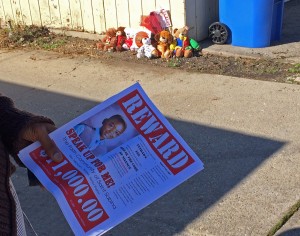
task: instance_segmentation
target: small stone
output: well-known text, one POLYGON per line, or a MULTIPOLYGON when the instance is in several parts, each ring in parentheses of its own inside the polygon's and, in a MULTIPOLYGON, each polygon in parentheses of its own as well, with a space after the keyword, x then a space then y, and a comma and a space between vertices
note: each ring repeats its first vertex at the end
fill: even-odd
POLYGON ((299 82, 300 84, 300 77, 296 77, 294 80, 294 82, 299 82))

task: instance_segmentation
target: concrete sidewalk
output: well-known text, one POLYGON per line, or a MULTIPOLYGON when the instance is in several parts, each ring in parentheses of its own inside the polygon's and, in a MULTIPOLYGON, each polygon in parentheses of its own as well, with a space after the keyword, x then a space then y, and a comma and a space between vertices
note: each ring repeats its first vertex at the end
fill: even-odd
MULTIPOLYGON (((139 81, 152 100, 203 161, 206 169, 107 233, 107 235, 180 235, 185 236, 220 235, 266 235, 269 231, 284 215, 288 209, 300 199, 299 180, 300 155, 299 153, 300 139, 299 114, 300 110, 300 89, 299 85, 276 83, 221 76, 187 73, 176 70, 150 67, 125 62, 121 65, 107 64, 103 61, 86 58, 62 58, 57 54, 40 51, 32 52, 20 51, 8 52, 0 51, 0 89, 14 99, 18 107, 52 117, 59 126, 134 83, 139 81)), ((38 187, 27 187, 25 170, 19 169, 13 178, 23 207, 38 235, 72 235, 71 231, 52 196, 38 187)), ((284 232, 291 229, 287 227, 284 232)))
POLYGON ((300 211, 298 210, 285 224, 285 225, 276 232, 275 236, 299 236, 300 234, 300 211))

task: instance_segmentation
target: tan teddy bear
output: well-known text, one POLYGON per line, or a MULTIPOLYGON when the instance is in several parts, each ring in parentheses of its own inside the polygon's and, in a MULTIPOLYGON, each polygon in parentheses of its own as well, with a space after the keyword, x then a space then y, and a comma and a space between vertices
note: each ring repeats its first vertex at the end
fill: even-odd
POLYGON ((187 34, 189 29, 186 25, 185 27, 178 29, 174 29, 174 41, 170 48, 174 53, 176 57, 184 57, 188 58, 193 56, 193 50, 190 44, 190 40, 187 34))
POLYGON ((171 33, 169 31, 165 30, 164 30, 159 33, 155 35, 155 39, 157 42, 158 43, 157 46, 158 51, 160 52, 161 58, 165 58, 167 59, 171 57, 172 55, 171 51, 170 50, 170 45, 173 41, 173 37, 171 33))

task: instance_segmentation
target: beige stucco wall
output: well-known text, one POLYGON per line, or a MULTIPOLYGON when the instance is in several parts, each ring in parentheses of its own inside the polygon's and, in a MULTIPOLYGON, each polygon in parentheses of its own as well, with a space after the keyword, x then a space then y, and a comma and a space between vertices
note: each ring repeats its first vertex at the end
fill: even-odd
POLYGON ((71 30, 76 30, 97 33, 105 32, 107 28, 122 26, 135 28, 139 27, 141 15, 147 15, 152 11, 162 8, 166 9, 170 11, 173 27, 181 27, 187 24, 191 29, 190 36, 198 40, 202 39, 206 37, 209 24, 213 22, 217 19, 217 0, 124 0, 27 0, 0 0, 0 16, 2 24, 10 20, 18 24, 35 25, 43 25, 53 28, 65 28, 71 30))

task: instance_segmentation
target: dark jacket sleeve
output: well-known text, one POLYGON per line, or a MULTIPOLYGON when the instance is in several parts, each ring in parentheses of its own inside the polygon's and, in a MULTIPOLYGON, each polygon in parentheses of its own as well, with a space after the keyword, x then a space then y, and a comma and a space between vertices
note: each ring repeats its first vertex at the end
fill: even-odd
POLYGON ((20 138, 19 135, 22 130, 28 126, 32 125, 34 123, 49 123, 54 125, 54 122, 50 119, 45 117, 32 114, 28 112, 17 109, 14 105, 13 101, 9 98, 0 93, 0 137, 5 147, 8 151, 14 158, 17 163, 21 166, 24 166, 22 162, 19 159, 17 155, 20 150, 31 143, 20 138))
POLYGON ((13 167, 10 163, 8 154, 0 139, 0 203, 0 235, 17 235, 16 228, 17 230, 16 223, 16 209, 15 205, 14 198, 10 190, 10 186, 9 179, 11 172, 11 167, 13 167))

